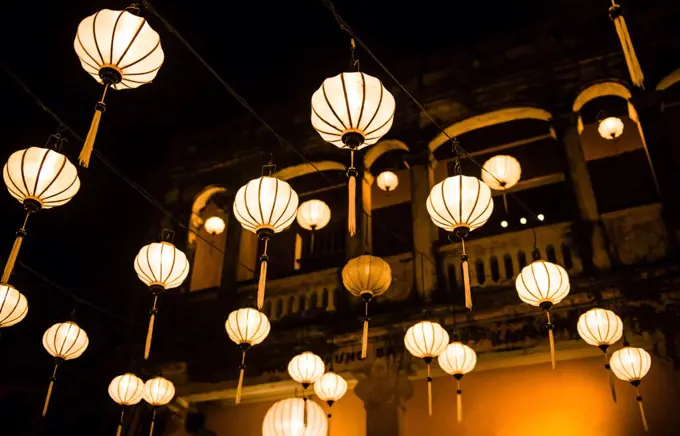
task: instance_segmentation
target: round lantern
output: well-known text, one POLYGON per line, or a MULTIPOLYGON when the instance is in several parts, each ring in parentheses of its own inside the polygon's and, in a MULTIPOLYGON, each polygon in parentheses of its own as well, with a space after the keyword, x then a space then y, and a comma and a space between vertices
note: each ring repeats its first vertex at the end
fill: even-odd
POLYGON ((499 191, 504 191, 511 188, 517 184, 521 177, 521 166, 517 159, 508 155, 497 155, 492 157, 484 163, 483 168, 481 173, 483 181, 492 189, 499 191))
MULTIPOLYGON (((271 176, 263 176, 252 180, 242 187, 237 192, 233 207, 234 214, 236 218, 246 230, 256 233, 260 239, 264 241, 264 249, 260 259, 261 263, 257 299, 257 309, 263 309, 268 258, 267 250, 269 239, 276 233, 283 231, 290 226, 295 219, 298 205, 298 198, 297 194, 288 183, 271 176)), ((268 166, 273 168, 273 164, 268 166)))
POLYGON ((385 88, 379 79, 360 72, 346 72, 325 80, 320 87, 313 95, 311 101, 311 121, 314 128, 324 140, 338 147, 350 150, 350 167, 347 172, 349 183, 348 231, 352 237, 356 232, 356 177, 358 173, 354 165, 354 152, 375 143, 389 131, 392 125, 396 106, 394 98, 385 88))
MULTIPOLYGON (((538 259, 527 266, 523 268, 516 280, 516 289, 521 300, 526 303, 533 306, 539 307, 545 311, 547 318, 547 325, 549 336, 552 368, 556 369, 554 337, 553 333, 554 325, 551 323, 550 312, 553 306, 561 301, 568 295, 570 288, 570 284, 568 274, 561 266, 538 259)), ((534 252, 537 258, 537 251, 534 252)))
POLYGON ((461 380, 464 375, 472 371, 476 365, 477 359, 475 351, 468 346, 460 342, 451 342, 446 348, 438 357, 439 366, 447 373, 451 375, 455 378, 457 385, 457 419, 459 423, 462 422, 462 397, 461 380))
POLYGON ((445 329, 438 323, 427 321, 421 321, 408 329, 404 339, 406 348, 413 356, 425 360, 427 371, 428 403, 428 413, 432 417, 432 387, 431 364, 432 360, 443 352, 446 348, 449 341, 449 336, 445 329))
POLYGON ((79 158, 80 163, 84 166, 88 166, 102 113, 106 111, 105 99, 107 90, 111 88, 118 90, 136 88, 150 82, 154 79, 164 60, 164 56, 158 33, 153 30, 144 18, 139 17, 139 7, 132 6, 123 11, 104 9, 84 19, 79 24, 74 42, 74 48, 84 70, 105 87, 102 97, 95 107, 95 114, 89 131, 79 158))
POLYGON ((242 358, 236 397, 235 403, 240 404, 244 378, 245 364, 245 356, 248 349, 253 346, 259 344, 265 340, 270 331, 270 323, 267 317, 260 311, 250 308, 243 308, 235 311, 231 312, 225 324, 226 330, 230 339, 238 345, 242 351, 242 358))
POLYGON ((384 171, 377 176, 376 182, 378 187, 382 190, 388 192, 394 191, 398 185, 399 182, 398 177, 394 172, 388 171, 384 171))
POLYGON ((115 402, 121 406, 121 413, 117 430, 116 436, 120 436, 121 435, 124 422, 125 407, 134 405, 138 403, 142 400, 144 391, 144 382, 134 374, 130 373, 126 373, 116 377, 111 381, 108 390, 110 396, 115 402))
POLYGON ((156 377, 149 380, 144 384, 143 395, 143 399, 153 407, 149 436, 153 436, 154 426, 155 428, 156 409, 169 403, 173 398, 175 394, 175 388, 172 382, 162 377, 156 377))
POLYGON ((288 366, 288 372, 292 379, 302 384, 302 385, 305 390, 312 384, 319 380, 325 371, 325 365, 322 359, 312 352, 304 352, 291 359, 288 366))
POLYGON ((617 402, 615 387, 613 377, 609 363, 608 348, 619 340, 623 334, 623 322, 614 312, 604 309, 598 308, 594 308, 581 315, 577 324, 577 330, 582 339, 587 343, 591 345, 596 346, 603 351, 605 360, 605 368, 609 375, 609 381, 610 389, 614 402, 617 402))
POLYGON ((326 436, 328 428, 327 421, 323 410, 315 401, 298 398, 290 398, 276 402, 267 412, 263 421, 262 432, 262 436, 326 436))
POLYGON ((0 284, 0 328, 8 327, 16 324, 20 322, 26 317, 28 310, 27 300, 24 295, 19 292, 16 288, 8 284, 0 284))
POLYGON ((300 205, 297 212, 297 219, 298 223, 302 228, 313 232, 322 229, 330 222, 331 214, 329 206, 321 200, 313 199, 305 202, 300 205))
POLYGON ((331 370, 322 375, 318 381, 314 383, 314 390, 318 398, 326 402, 329 408, 329 413, 327 414, 329 430, 328 433, 330 436, 330 421, 332 417, 331 409, 334 403, 342 398, 347 391, 348 385, 345 379, 339 375, 335 373, 331 366, 331 370))
POLYGON ((223 233, 226 227, 226 224, 222 218, 218 216, 212 216, 205 221, 204 226, 205 229, 209 234, 214 236, 223 233))
MULTIPOLYGON (((148 359, 152 340, 155 318, 158 312, 157 305, 158 296, 166 290, 178 287, 182 284, 189 274, 189 263, 185 254, 174 246, 171 242, 167 240, 159 243, 152 243, 141 248, 135 259, 134 267, 139 279, 148 286, 154 298, 150 316, 144 353, 144 359, 148 359)), ((166 232, 165 239, 172 239, 172 232, 166 232)))
POLYGON ((636 389, 637 399, 642 421, 645 431, 649 431, 643 404, 643 399, 639 391, 639 385, 648 372, 651 366, 651 356, 645 349, 628 346, 624 339, 624 347, 612 354, 610 361, 611 370, 619 379, 631 383, 636 389))
POLYGON ((49 354, 53 356, 55 360, 55 364, 49 385, 43 409, 42 416, 46 416, 58 368, 61 363, 65 361, 74 359, 82 355, 89 345, 89 340, 86 332, 73 322, 67 320, 67 322, 55 324, 44 333, 42 341, 44 347, 49 354))
POLYGON ((615 140, 619 138, 622 134, 624 129, 624 125, 622 120, 617 117, 609 117, 600 121, 598 127, 598 132, 602 138, 609 140, 615 140))
POLYGON ((22 242, 26 235, 26 227, 29 216, 41 209, 47 209, 63 205, 70 201, 78 192, 80 185, 76 167, 62 154, 48 148, 36 147, 31 147, 13 153, 8 160, 3 169, 3 178, 9 192, 16 199, 23 204, 26 214, 22 227, 17 232, 16 238, 2 276, 1 283, 7 283, 14 267, 22 242))
POLYGON ((373 298, 382 294, 389 288, 392 278, 391 268, 387 262, 378 257, 366 254, 352 259, 345 265, 342 271, 342 278, 344 287, 352 294, 361 298, 365 303, 365 311, 363 323, 362 346, 361 359, 366 358, 368 337, 368 325, 369 321, 368 312, 368 304, 373 298))
POLYGON ((472 308, 472 301, 469 268, 469 259, 466 253, 464 241, 469 232, 484 225, 490 217, 493 211, 493 201, 490 188, 483 182, 476 178, 460 175, 447 178, 433 187, 426 203, 427 210, 435 225, 455 234, 461 240, 462 246, 461 257, 466 306, 468 310, 472 308))

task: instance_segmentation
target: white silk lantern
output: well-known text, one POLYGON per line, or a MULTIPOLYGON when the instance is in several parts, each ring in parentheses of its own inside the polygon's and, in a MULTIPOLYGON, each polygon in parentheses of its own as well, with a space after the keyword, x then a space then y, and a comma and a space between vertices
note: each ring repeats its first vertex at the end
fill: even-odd
POLYGON ((439 355, 438 360, 439 366, 447 373, 453 376, 457 384, 457 419, 459 423, 462 422, 463 416, 461 381, 464 375, 472 371, 476 365, 477 361, 477 356, 474 350, 465 344, 456 341, 448 344, 445 350, 439 355))
POLYGON ((291 398, 277 401, 267 412, 263 421, 262 430, 262 436, 327 436, 327 421, 322 408, 315 402, 311 400, 299 398, 291 398))
POLYGON ((153 409, 150 427, 149 436, 153 436, 155 424, 157 408, 167 405, 173 398, 175 394, 175 388, 172 382, 162 377, 156 377, 146 381, 144 385, 143 394, 143 398, 147 403, 151 405, 153 409))
POLYGON ((321 378, 325 370, 325 365, 322 359, 316 354, 307 351, 295 356, 289 363, 288 368, 288 372, 292 379, 301 384, 304 390, 321 378))
POLYGON ((110 396, 115 402, 121 406, 121 413, 117 429, 116 436, 120 436, 124 424, 125 408, 137 404, 142 400, 144 392, 144 382, 138 377, 131 373, 126 373, 114 378, 109 385, 108 392, 110 396))
POLYGON ((16 324, 20 322, 26 317, 28 310, 27 298, 11 285, 0 284, 0 328, 8 327, 16 324))
POLYGON ((638 404, 644 429, 647 433, 649 430, 643 403, 643 399, 640 394, 639 387, 641 381, 649 371, 651 366, 651 357, 649 353, 643 349, 629 346, 624 339, 624 347, 613 353, 610 360, 611 370, 619 379, 631 383, 636 389, 636 397, 638 404))

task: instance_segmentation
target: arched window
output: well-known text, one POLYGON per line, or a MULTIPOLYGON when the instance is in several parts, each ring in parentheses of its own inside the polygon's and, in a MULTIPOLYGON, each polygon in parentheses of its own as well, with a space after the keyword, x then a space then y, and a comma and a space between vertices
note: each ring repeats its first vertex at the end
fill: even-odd
POLYGON ((290 296, 289 299, 289 306, 288 313, 291 314, 298 313, 296 312, 300 309, 296 306, 296 300, 295 296, 290 296))
POLYGON ((505 273, 506 271, 505 278, 506 279, 514 279, 514 270, 513 266, 512 257, 510 254, 505 254, 503 258, 504 259, 505 273))
POLYGON ((327 288, 324 288, 322 295, 322 310, 326 311, 329 306, 329 292, 327 288))
POLYGON ((482 259, 477 259, 475 263, 475 265, 477 280, 478 284, 483 285, 485 281, 485 272, 484 263, 482 259))
POLYGON ((573 268, 573 264, 571 251, 569 247, 565 244, 562 244, 561 251, 562 249, 563 260, 565 269, 569 270, 573 268))
POLYGON ((282 298, 278 298, 276 304, 276 317, 279 318, 283 317, 284 316, 283 309, 283 300, 282 298))
POLYGON ((317 310, 318 302, 318 295, 316 291, 312 291, 311 294, 310 298, 310 302, 309 311, 313 311, 317 310))
POLYGON ((546 248, 546 257, 548 261, 553 263, 557 263, 557 260, 555 250, 553 246, 549 244, 546 248))
POLYGON ((526 254, 522 251, 520 250, 517 255, 518 259, 519 268, 520 270, 526 266, 527 266, 527 261, 526 254))
POLYGON ((496 256, 491 256, 490 260, 491 276, 492 280, 495 282, 499 282, 500 280, 500 276, 499 265, 498 260, 496 256))

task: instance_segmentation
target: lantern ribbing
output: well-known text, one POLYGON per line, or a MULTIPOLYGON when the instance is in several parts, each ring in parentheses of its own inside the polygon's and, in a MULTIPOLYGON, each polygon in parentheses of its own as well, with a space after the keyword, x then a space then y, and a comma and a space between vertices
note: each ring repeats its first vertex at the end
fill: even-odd
POLYGON ((640 394, 639 387, 641 381, 649 371, 651 366, 651 357, 649 353, 643 349, 629 346, 624 339, 624 347, 612 354, 610 362, 612 372, 620 379, 628 382, 636 388, 636 396, 643 426, 645 431, 649 433, 649 430, 643 403, 643 399, 640 394))

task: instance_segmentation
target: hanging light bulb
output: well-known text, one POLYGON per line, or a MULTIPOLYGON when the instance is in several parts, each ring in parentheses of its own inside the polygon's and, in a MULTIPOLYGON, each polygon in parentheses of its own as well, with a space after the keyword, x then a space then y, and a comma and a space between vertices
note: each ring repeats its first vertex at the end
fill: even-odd
POLYGON ((444 351, 439 355, 438 360, 439 366, 447 373, 455 378, 457 385, 457 420, 461 424, 463 415, 462 402, 462 397, 461 380, 464 375, 472 371, 476 365, 477 360, 477 356, 474 350, 468 346, 460 342, 455 341, 447 345, 444 351))
MULTIPOLYGON (((427 210, 434 224, 454 234, 462 241, 462 252, 461 256, 466 307, 472 309, 472 300, 468 256, 465 250, 465 239, 469 233, 485 224, 493 213, 493 202, 490 188, 485 183, 474 177, 460 175, 447 178, 433 187, 426 203, 427 210)), ((456 165, 459 173, 459 161, 456 165)))
POLYGON ((137 404, 142 400, 144 392, 144 382, 134 374, 130 373, 126 373, 114 378, 109 385, 108 392, 110 396, 115 402, 121 406, 121 413, 117 429, 116 436, 120 436, 124 424, 125 408, 137 404))
POLYGON ((638 403, 642 421, 645 432, 649 431, 643 404, 643 399, 639 391, 639 385, 648 372, 651 366, 651 355, 643 349, 629 346, 624 339, 624 347, 613 353, 609 362, 613 373, 621 380, 631 383, 636 389, 637 396, 636 398, 638 403))
POLYGON ((10 285, 0 284, 0 328, 8 327, 16 324, 22 321, 26 317, 28 310, 27 300, 24 295, 20 293, 17 289, 10 285))
POLYGON ((503 192, 504 210, 508 212, 507 198, 506 191, 516 185, 519 181, 521 177, 521 166, 517 159, 508 155, 496 155, 487 160, 484 164, 481 173, 482 179, 491 189, 503 192))
POLYGON ((263 421, 262 430, 262 436, 325 436, 327 433, 327 421, 322 408, 315 401, 299 398, 290 398, 276 402, 267 412, 263 421))
POLYGON ((105 98, 109 87, 118 90, 137 88, 152 81, 156 76, 164 60, 164 56, 158 33, 153 30, 145 19, 139 16, 139 6, 133 5, 122 11, 104 9, 82 20, 78 27, 74 43, 74 48, 83 68, 98 82, 104 85, 103 96, 95 106, 95 114, 78 161, 83 167, 88 167, 101 117, 106 110, 105 98))
POLYGON ((609 363, 608 348, 619 340, 623 334, 623 321, 613 312, 605 309, 595 308, 588 311, 580 316, 577 325, 577 330, 582 339, 587 343, 591 345, 596 346, 604 353, 605 361, 605 368, 608 373, 611 394, 614 402, 617 402, 615 387, 613 377, 609 363))
POLYGON ((36 147, 32 147, 12 153, 3 170, 3 178, 9 192, 12 196, 22 203, 26 213, 22 227, 17 231, 17 235, 1 278, 0 283, 7 284, 17 259, 23 240, 26 236, 26 226, 30 215, 42 209, 48 209, 66 204, 75 196, 79 189, 80 185, 76 167, 67 160, 66 156, 48 148, 36 147))
POLYGON ((288 372, 292 379, 302 384, 304 391, 312 384, 319 380, 325 371, 325 365, 322 359, 314 353, 306 351, 296 356, 289 362, 288 368, 288 372))
POLYGON ((534 250, 534 262, 523 268, 516 280, 516 289, 521 300, 530 305, 538 307, 545 311, 547 318, 547 326, 549 335, 552 369, 556 368, 554 337, 553 333, 554 325, 551 323, 550 312, 553 306, 561 301, 568 295, 570 288, 569 278, 567 272, 560 266, 546 261, 540 260, 537 250, 534 250))
POLYGON ((314 383, 314 389, 315 393, 321 400, 326 402, 329 408, 329 412, 327 416, 329 428, 330 426, 330 421, 332 417, 330 410, 335 402, 341 399, 347 391, 348 385, 345 379, 334 372, 331 367, 331 370, 322 375, 318 381, 314 383))
POLYGON ((379 174, 376 180, 377 186, 382 190, 388 192, 394 191, 398 185, 399 182, 398 177, 394 172, 388 171, 384 171, 379 174))
POLYGON ((205 221, 204 226, 205 229, 209 234, 214 236, 223 233, 226 227, 226 223, 221 217, 217 216, 212 216, 205 221))
POLYGON ((153 305, 151 310, 144 354, 144 360, 148 359, 152 340, 155 318, 158 312, 157 305, 158 296, 167 290, 179 287, 185 280, 189 273, 189 263, 185 254, 172 244, 174 233, 170 231, 164 231, 163 241, 159 243, 152 243, 141 248, 135 259, 134 268, 139 278, 149 289, 154 297, 153 305))
POLYGON ((395 105, 394 97, 383 85, 379 79, 360 72, 346 72, 325 80, 320 87, 313 95, 311 101, 311 124, 324 140, 340 148, 349 149, 351 154, 350 167, 347 172, 349 184, 348 230, 351 237, 356 233, 356 179, 358 172, 354 165, 354 153, 363 148, 374 144, 390 130, 394 119, 395 105))
POLYGON ((156 377, 151 379, 150 379, 144 384, 143 393, 143 398, 147 403, 151 405, 153 410, 149 436, 153 436, 157 408, 167 405, 173 398, 175 394, 175 388, 172 382, 162 377, 156 377))
POLYGON ((382 294, 387 291, 391 283, 392 277, 391 269, 388 263, 382 259, 378 257, 366 254, 350 260, 345 266, 342 271, 342 278, 344 287, 352 294, 361 298, 365 304, 365 312, 363 322, 362 345, 361 358, 365 359, 367 354, 368 332, 369 319, 368 314, 368 307, 369 303, 373 298, 382 294))
POLYGON ((432 388, 431 363, 433 359, 441 354, 446 348, 449 341, 449 336, 445 329, 438 323, 427 321, 421 321, 408 329, 404 339, 406 348, 413 356, 424 360, 427 368, 428 408, 429 416, 432 416, 432 388))
POLYGON ((261 310, 264 303, 265 288, 267 273, 268 255, 267 251, 269 239, 276 233, 283 231, 290 226, 295 219, 298 205, 298 195, 288 183, 271 176, 275 167, 272 163, 264 166, 262 171, 269 170, 269 176, 262 176, 249 182, 238 190, 233 206, 233 210, 236 218, 245 229, 257 234, 259 238, 264 241, 264 249, 260 259, 261 263, 257 297, 257 308, 261 310))
POLYGON ((598 132, 602 138, 609 140, 615 140, 619 138, 622 134, 624 129, 624 125, 621 119, 617 117, 609 117, 600 121, 598 127, 598 132))
POLYGON ((242 351, 242 358, 240 367, 240 372, 235 403, 239 404, 241 400, 242 388, 244 379, 245 363, 245 356, 248 349, 253 346, 259 344, 265 340, 270 331, 270 323, 267 317, 260 311, 250 308, 244 308, 231 312, 225 324, 225 328, 230 339, 238 345, 242 351))
POLYGON ((74 359, 82 355, 89 345, 89 340, 86 332, 75 323, 71 321, 55 324, 44 333, 42 341, 44 347, 50 355, 54 356, 55 362, 55 366, 50 381, 43 409, 42 416, 46 416, 58 368, 61 363, 65 361, 74 359))

